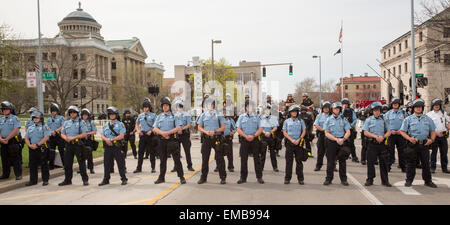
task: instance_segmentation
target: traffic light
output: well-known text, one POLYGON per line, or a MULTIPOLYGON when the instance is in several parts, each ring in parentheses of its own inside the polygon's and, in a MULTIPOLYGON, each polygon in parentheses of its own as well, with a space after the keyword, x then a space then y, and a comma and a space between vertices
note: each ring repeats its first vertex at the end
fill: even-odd
POLYGON ((289 75, 292 76, 293 74, 293 67, 291 64, 289 67, 289 75))
POLYGON ((267 68, 263 67, 263 73, 262 71, 263 75, 262 73, 263 77, 266 77, 266 69, 267 68))
POLYGON ((428 78, 417 78, 417 86, 422 88, 428 85, 428 78))

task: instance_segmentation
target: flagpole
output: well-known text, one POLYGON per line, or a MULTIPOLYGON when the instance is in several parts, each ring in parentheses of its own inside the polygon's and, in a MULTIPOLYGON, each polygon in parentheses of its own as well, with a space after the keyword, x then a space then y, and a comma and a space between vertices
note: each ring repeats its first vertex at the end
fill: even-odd
MULTIPOLYGON (((343 84, 344 86, 343 82, 344 72, 343 55, 344 51, 343 50, 343 38, 342 36, 341 43, 341 99, 345 98, 344 97, 344 89, 343 84)), ((341 31, 343 37, 343 19, 341 22, 341 31)))

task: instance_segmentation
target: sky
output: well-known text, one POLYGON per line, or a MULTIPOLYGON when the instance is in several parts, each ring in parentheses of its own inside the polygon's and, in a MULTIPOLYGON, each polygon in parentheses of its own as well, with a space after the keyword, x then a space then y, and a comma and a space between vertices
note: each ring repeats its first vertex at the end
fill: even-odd
MULTIPOLYGON (((282 63, 293 63, 294 76, 289 76, 288 66, 267 67, 267 81, 280 81, 280 95, 284 96, 295 91, 295 84, 308 76, 319 80, 319 64, 317 59, 313 59, 312 55, 320 55, 322 59, 322 81, 331 80, 338 80, 341 75, 341 57, 332 55, 341 47, 338 41, 339 31, 343 20, 344 76, 351 74, 358 76, 368 72, 371 76, 375 74, 366 64, 380 71, 376 59, 381 59, 380 48, 410 30, 410 0, 225 0, 129 0, 125 1, 109 0, 81 0, 83 10, 93 16, 102 26, 101 33, 105 40, 130 39, 138 36, 148 55, 147 62, 162 62, 165 67, 165 77, 173 77, 174 65, 185 65, 195 56, 205 59, 211 58, 211 39, 222 40, 222 44, 215 45, 214 52, 215 59, 224 58, 233 65, 238 65, 241 60, 252 61, 259 61, 263 64, 282 63)), ((6 24, 12 27, 14 33, 21 38, 37 38, 37 0, 0 0, 0 24, 6 24)), ((78 0, 40 0, 41 20, 41 33, 46 37, 54 37, 59 31, 57 24, 67 15, 78 8, 78 0)), ((420 10, 420 0, 416 0, 416 11, 420 10)))

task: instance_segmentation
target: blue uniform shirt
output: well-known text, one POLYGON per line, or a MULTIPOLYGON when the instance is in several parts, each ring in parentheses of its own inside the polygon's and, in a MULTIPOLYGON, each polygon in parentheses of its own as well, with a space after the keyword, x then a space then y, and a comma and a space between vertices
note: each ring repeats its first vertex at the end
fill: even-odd
POLYGON ((274 127, 278 127, 279 125, 279 124, 276 117, 271 115, 268 116, 262 115, 260 117, 261 123, 260 121, 261 126, 265 132, 271 132, 274 127))
POLYGON ((48 125, 51 131, 54 131, 58 129, 63 125, 64 121, 64 117, 60 115, 56 115, 55 117, 51 116, 47 121, 47 125, 48 125))
POLYGON ((242 114, 241 114, 238 119, 236 124, 237 128, 241 128, 243 132, 247 135, 254 135, 257 131, 259 128, 261 124, 260 119, 258 116, 253 114, 249 115, 246 113, 242 114))
POLYGON ((21 128, 21 124, 20 123, 15 115, 10 114, 8 117, 6 117, 4 116, 0 118, 0 130, 2 137, 3 138, 7 138, 15 128, 21 128))
POLYGON ((320 113, 318 117, 316 119, 313 125, 315 126, 317 125, 323 128, 324 124, 328 117, 330 117, 331 114, 329 112, 327 116, 325 113, 320 113))
POLYGON ((117 120, 113 121, 115 122, 110 121, 105 124, 101 132, 101 134, 110 139, 114 138, 121 134, 125 134, 126 130, 126 129, 123 123, 117 120), (116 136, 110 129, 109 127, 110 123, 113 127, 113 129, 118 135, 116 136))
POLYGON ((384 136, 386 129, 387 125, 386 123, 380 115, 377 119, 373 116, 371 116, 367 119, 366 120, 362 129, 363 131, 367 131, 377 136, 384 136))
POLYGON ((405 119, 404 120, 401 127, 401 130, 405 132, 411 137, 416 138, 420 141, 427 139, 430 135, 430 132, 435 130, 436 128, 434 123, 432 119, 426 115, 424 114, 418 117, 414 114, 410 116, 409 116, 405 119))
POLYGON ((224 134, 225 136, 230 135, 231 132, 236 130, 236 126, 234 120, 230 118, 225 118, 225 122, 226 128, 224 132, 224 134))
POLYGON ((200 117, 198 121, 198 124, 203 126, 203 128, 207 131, 211 131, 219 129, 222 124, 225 124, 225 119, 215 111, 212 112, 208 111, 206 112, 204 112, 200 117), (220 127, 219 125, 220 122, 220 127))
POLYGON ((299 139, 301 135, 301 134, 306 128, 304 121, 301 119, 297 118, 294 120, 291 118, 290 118, 286 120, 285 121, 283 125, 283 130, 286 130, 288 136, 295 140, 299 139))
POLYGON ((330 132, 333 136, 337 138, 343 138, 347 130, 350 130, 351 127, 348 121, 342 118, 342 117, 340 114, 338 117, 334 117, 334 115, 331 116, 330 115, 324 124, 324 125, 323 129, 330 132))
POLYGON ((85 127, 86 125, 87 132, 97 131, 97 129, 94 123, 94 121, 90 120, 85 121, 83 120, 82 119, 82 123, 85 127))
POLYGON ((392 109, 386 113, 384 117, 385 120, 387 125, 387 130, 398 130, 401 128, 403 120, 405 119, 405 113, 404 111, 400 109, 396 112, 395 113, 394 109, 392 109))
POLYGON ((31 144, 36 144, 40 142, 45 136, 51 136, 51 132, 49 127, 46 125, 42 125, 42 123, 38 123, 37 125, 33 123, 27 130, 24 137, 29 138, 31 144))
POLYGON ((192 118, 188 113, 183 111, 182 113, 178 112, 174 115, 177 117, 179 117, 182 123, 182 125, 181 123, 182 128, 186 126, 187 126, 187 124, 192 122, 192 118))
POLYGON ((146 114, 144 113, 139 114, 138 118, 136 119, 136 123, 140 125, 140 127, 141 131, 145 133, 153 129, 154 124, 156 119, 156 115, 154 113, 150 112, 146 114))
POLYGON ((75 121, 71 119, 64 122, 61 132, 62 133, 66 134, 68 137, 72 137, 77 136, 81 134, 89 131, 87 129, 80 118, 77 118, 75 121), (80 132, 81 130, 81 133, 80 132))
POLYGON ((175 116, 174 115, 174 114, 170 112, 167 114, 163 113, 159 114, 154 123, 153 127, 156 128, 160 129, 162 131, 168 131, 173 129, 177 127, 177 126, 181 126, 181 120, 175 116))

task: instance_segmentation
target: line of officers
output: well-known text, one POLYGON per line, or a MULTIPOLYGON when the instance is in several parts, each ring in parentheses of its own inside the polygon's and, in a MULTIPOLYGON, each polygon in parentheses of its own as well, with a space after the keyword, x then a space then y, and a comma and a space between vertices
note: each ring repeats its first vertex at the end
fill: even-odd
MULTIPOLYGON (((411 111, 407 115, 400 107, 400 99, 394 99, 391 104, 392 109, 382 116, 382 104, 376 101, 370 105, 368 112, 371 116, 363 120, 363 145, 362 160, 367 162, 367 175, 366 186, 372 185, 375 177, 375 164, 379 164, 382 185, 389 187, 388 173, 394 161, 394 146, 398 147, 399 167, 406 170, 406 186, 412 186, 418 160, 421 164, 422 174, 426 186, 436 187, 431 178, 431 171, 435 170, 436 156, 432 156, 430 170, 430 145, 440 149, 442 171, 447 174, 447 142, 449 123, 448 116, 442 111, 442 101, 438 99, 432 101, 432 111, 427 115, 423 114, 425 102, 421 99, 416 99, 410 105, 411 111)), ((142 104, 143 111, 133 124, 128 112, 121 123, 118 108, 108 106, 107 113, 109 121, 105 124, 101 132, 104 149, 104 178, 99 186, 109 184, 110 176, 116 160, 123 186, 127 184, 125 160, 128 143, 134 134, 139 134, 138 164, 134 173, 141 173, 145 151, 150 153, 151 172, 155 174, 156 158, 160 158, 160 174, 155 184, 164 183, 168 156, 172 156, 175 165, 172 171, 177 172, 181 185, 186 183, 180 158, 180 150, 182 144, 186 157, 188 170, 194 171, 190 154, 191 143, 189 130, 192 120, 189 114, 183 110, 183 102, 179 100, 174 103, 177 113, 173 114, 171 100, 166 97, 161 100, 162 113, 157 116, 152 112, 151 100, 145 99, 142 104)), ((280 126, 276 117, 272 115, 271 105, 267 104, 263 113, 259 116, 255 111, 256 107, 252 101, 245 100, 245 113, 241 114, 235 124, 231 116, 225 116, 216 110, 216 99, 209 98, 204 101, 204 111, 197 119, 198 129, 201 133, 202 170, 198 185, 207 182, 211 149, 215 149, 215 156, 221 184, 226 184, 225 155, 228 160, 228 170, 233 173, 232 139, 235 133, 239 134, 240 144, 239 152, 241 163, 240 178, 236 183, 241 184, 247 182, 248 172, 248 156, 252 153, 257 182, 263 184, 263 170, 267 151, 270 152, 272 167, 278 172, 276 157, 276 133, 280 126)), ((65 170, 65 179, 59 186, 71 185, 73 159, 76 155, 84 185, 89 185, 85 161, 92 161, 92 154, 89 160, 86 149, 94 150, 99 146, 93 138, 96 130, 88 110, 84 108, 81 113, 76 106, 69 106, 68 113, 70 118, 64 121, 56 104, 52 104, 51 111, 52 115, 45 125, 42 113, 36 110, 31 113, 32 120, 26 130, 24 141, 30 148, 30 181, 27 185, 37 184, 37 168, 41 166, 43 185, 48 185, 49 167, 54 161, 51 153, 58 147, 65 170)), ((350 123, 344 114, 350 103, 347 98, 334 103, 324 102, 314 124, 317 130, 317 140, 318 156, 315 171, 319 171, 323 163, 323 156, 327 156, 327 170, 324 185, 331 185, 337 164, 341 184, 347 186, 346 161, 352 153, 354 142, 351 136, 356 118, 350 123)), ((304 147, 307 128, 303 119, 299 118, 300 107, 294 103, 287 110, 288 118, 282 122, 281 131, 285 140, 286 154, 286 166, 284 183, 289 184, 292 177, 292 166, 295 158, 297 180, 300 185, 304 185, 303 164, 311 155, 310 149, 304 147)), ((0 118, 1 146, 3 172, 2 179, 9 178, 11 165, 17 178, 21 177, 21 157, 17 156, 21 153, 20 124, 15 115, 11 114, 12 104, 8 102, 1 102, 1 108, 4 116, 0 118)), ((93 174, 93 164, 88 162, 90 169, 93 174)))

